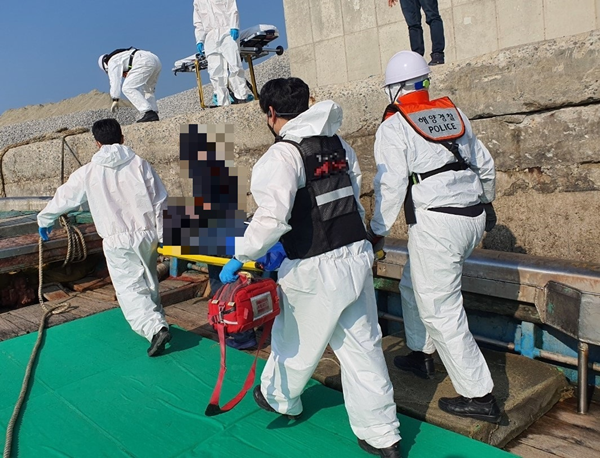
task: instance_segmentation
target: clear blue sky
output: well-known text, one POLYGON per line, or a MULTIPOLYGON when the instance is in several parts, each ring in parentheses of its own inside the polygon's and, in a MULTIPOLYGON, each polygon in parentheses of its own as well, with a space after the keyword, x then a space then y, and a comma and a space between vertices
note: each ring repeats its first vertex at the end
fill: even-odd
MULTIPOLYGON (((195 76, 188 74, 175 75, 170 71, 175 61, 195 53, 194 30, 192 20, 193 0, 104 0, 100 1, 76 0, 1 0, 0 15, 0 114, 11 108, 55 102, 97 89, 108 93, 108 78, 97 66, 98 56, 118 48, 132 46, 154 52, 161 60, 163 67, 157 88, 157 97, 161 98, 195 87, 195 76)), ((287 43, 282 0, 237 0, 241 30, 261 23, 276 25, 281 36, 273 42, 273 47, 280 45, 287 49, 287 43)))

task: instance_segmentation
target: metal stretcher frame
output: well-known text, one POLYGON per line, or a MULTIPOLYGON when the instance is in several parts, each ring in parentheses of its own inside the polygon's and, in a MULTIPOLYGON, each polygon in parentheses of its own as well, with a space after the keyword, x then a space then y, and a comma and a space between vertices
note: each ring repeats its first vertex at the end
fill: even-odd
MULTIPOLYGON (((256 101, 259 99, 253 62, 254 60, 272 53, 279 55, 283 55, 284 49, 281 45, 273 48, 263 46, 274 40, 279 36, 277 30, 272 30, 266 30, 255 34, 241 41, 239 50, 242 60, 247 62, 249 69, 251 81, 249 85, 256 101)), ((203 109, 207 108, 204 99, 201 75, 201 70, 205 70, 208 66, 205 55, 197 54, 194 64, 200 104, 203 109)), ((187 71, 181 68, 173 68, 175 75, 180 71, 187 71)))
MULTIPOLYGON (((231 258, 206 255, 201 255, 181 254, 181 247, 171 246, 158 247, 159 254, 172 258, 218 266, 224 266, 231 258)), ((243 264, 242 269, 254 271, 262 271, 262 269, 258 266, 256 262, 247 262, 243 264)))

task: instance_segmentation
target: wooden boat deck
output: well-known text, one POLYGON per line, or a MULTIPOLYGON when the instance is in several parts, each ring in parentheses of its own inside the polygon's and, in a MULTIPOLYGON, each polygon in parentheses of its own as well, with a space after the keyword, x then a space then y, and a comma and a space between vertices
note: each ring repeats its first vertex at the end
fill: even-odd
MULTIPOLYGON (((555 405, 551 410, 505 447, 506 450, 524 458, 595 458, 600 457, 600 399, 593 399, 587 416, 576 414, 576 398, 569 398, 555 405)), ((184 329, 210 339, 217 340, 217 335, 207 321, 207 300, 201 297, 206 285, 206 275, 200 275, 193 279, 183 280, 169 279, 161 282, 161 295, 169 323, 175 324, 184 329)), ((55 325, 117 307, 112 285, 106 285, 95 290, 79 293, 70 299, 73 308, 68 312, 50 318, 49 326, 55 325)), ((41 309, 37 304, 0 314, 0 341, 38 330, 41 309)), ((336 372, 337 359, 329 348, 324 355, 315 373, 314 378, 324 383, 336 372)), ((261 357, 266 358, 269 353, 269 346, 261 351, 261 357)))

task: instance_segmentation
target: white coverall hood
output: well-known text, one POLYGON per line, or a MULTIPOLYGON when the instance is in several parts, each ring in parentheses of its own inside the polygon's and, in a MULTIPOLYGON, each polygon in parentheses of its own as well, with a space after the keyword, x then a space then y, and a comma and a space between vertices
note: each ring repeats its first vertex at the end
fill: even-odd
POLYGON ((290 139, 293 137, 300 139, 315 136, 332 136, 336 134, 342 125, 343 117, 343 113, 341 107, 331 100, 327 100, 315 104, 306 111, 294 118, 288 121, 282 128, 280 132, 280 136, 290 139))
POLYGON ((103 145, 97 153, 92 158, 92 162, 99 164, 106 167, 115 168, 132 160, 135 154, 129 147, 119 144, 114 144, 110 145, 103 145))

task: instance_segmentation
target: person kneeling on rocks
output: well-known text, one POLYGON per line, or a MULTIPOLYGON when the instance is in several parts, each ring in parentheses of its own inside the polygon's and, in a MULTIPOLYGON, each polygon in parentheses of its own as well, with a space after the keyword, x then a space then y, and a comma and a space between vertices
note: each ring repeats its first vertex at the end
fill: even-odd
POLYGON ((115 50, 109 54, 104 54, 99 57, 98 64, 101 69, 108 74, 110 85, 110 93, 112 100, 111 111, 115 112, 119 105, 121 91, 140 113, 144 116, 136 122, 142 122, 159 121, 158 110, 155 95, 155 89, 162 68, 159 58, 151 52, 133 48, 115 50))
POLYGON ((97 231, 103 240, 103 249, 111 279, 116 292, 118 301, 125 317, 134 331, 152 343, 147 351, 149 357, 160 354, 171 337, 160 301, 157 271, 157 246, 162 243, 163 223, 163 211, 166 207, 168 195, 162 181, 148 162, 138 156, 128 147, 123 145, 124 139, 119 123, 113 119, 104 119, 93 123, 92 132, 99 150, 88 163, 72 173, 67 182, 58 188, 54 197, 37 216, 40 237, 46 242, 55 220, 61 215, 78 208, 87 201, 97 231))

